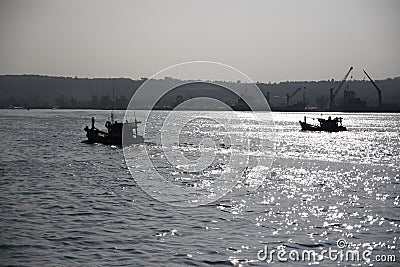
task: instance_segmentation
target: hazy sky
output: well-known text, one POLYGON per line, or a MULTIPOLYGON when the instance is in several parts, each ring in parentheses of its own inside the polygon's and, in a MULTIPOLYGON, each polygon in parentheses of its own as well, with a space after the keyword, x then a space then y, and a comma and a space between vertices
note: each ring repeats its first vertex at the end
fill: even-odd
POLYGON ((317 80, 342 78, 350 66, 354 66, 353 77, 363 79, 362 69, 366 69, 375 79, 400 76, 400 1, 376 0, 351 0, 313 1, 309 0, 245 1, 192 1, 188 0, 152 1, 147 0, 139 1, 39 1, 0 0, 0 74, 18 74, 22 73, 86 77, 128 77, 133 78, 148 77, 168 66, 186 61, 201 60, 217 61, 239 69, 256 81, 317 80))

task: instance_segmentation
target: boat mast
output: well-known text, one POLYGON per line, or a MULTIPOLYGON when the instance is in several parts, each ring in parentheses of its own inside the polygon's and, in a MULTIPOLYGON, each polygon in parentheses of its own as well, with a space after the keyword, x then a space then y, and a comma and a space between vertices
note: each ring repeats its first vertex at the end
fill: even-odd
POLYGON ((134 111, 135 123, 135 125, 134 123, 136 137, 137 139, 138 133, 138 121, 136 120, 136 116, 134 111))
POLYGON ((113 125, 114 121, 114 112, 115 96, 115 92, 114 83, 114 79, 112 79, 112 84, 113 94, 112 98, 113 96, 112 105, 111 118, 111 122, 113 125))

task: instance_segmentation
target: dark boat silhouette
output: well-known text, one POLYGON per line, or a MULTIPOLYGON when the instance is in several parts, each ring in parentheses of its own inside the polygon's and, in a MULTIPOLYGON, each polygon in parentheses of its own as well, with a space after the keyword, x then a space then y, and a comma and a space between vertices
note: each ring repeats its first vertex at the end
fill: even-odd
POLYGON ((307 123, 306 118, 307 117, 304 117, 304 121, 299 121, 301 128, 302 131, 321 131, 332 132, 347 131, 347 128, 342 125, 342 119, 341 117, 337 117, 333 119, 329 116, 328 119, 318 118, 319 125, 315 125, 307 123))
POLYGON ((134 122, 118 122, 113 120, 113 113, 111 116, 111 121, 107 121, 105 125, 108 131, 102 131, 95 127, 95 119, 96 118, 92 117, 92 125, 90 129, 87 125, 84 129, 86 131, 86 135, 88 139, 86 142, 89 143, 99 143, 109 145, 116 145, 121 146, 123 142, 122 137, 124 134, 124 144, 137 144, 144 143, 144 139, 143 136, 139 135, 137 130, 138 128, 138 124, 142 122, 136 120, 136 117, 134 122))
POLYGON ((85 143, 99 143, 109 145, 115 145, 122 146, 123 142, 126 145, 144 143, 144 137, 138 134, 138 124, 142 122, 136 120, 136 115, 134 122, 120 122, 114 121, 114 108, 115 96, 114 79, 112 84, 113 94, 113 104, 111 112, 111 121, 106 121, 105 126, 108 132, 102 131, 95 127, 95 119, 96 118, 92 117, 92 124, 90 129, 87 125, 84 129, 86 131, 86 135, 88 139, 85 143))

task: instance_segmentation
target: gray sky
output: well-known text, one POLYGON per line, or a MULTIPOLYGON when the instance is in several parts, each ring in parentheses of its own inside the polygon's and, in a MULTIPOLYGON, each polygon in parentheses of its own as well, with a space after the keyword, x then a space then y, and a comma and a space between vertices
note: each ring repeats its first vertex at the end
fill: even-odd
POLYGON ((212 1, 171 0, 167 1, 60 1, 50 0, 26 1, 14 0, 6 1, 0 0, 0 74, 37 74, 86 77, 128 77, 133 78, 148 77, 168 66, 187 61, 200 60, 217 61, 237 68, 256 81, 271 81, 341 79, 350 66, 354 66, 353 76, 357 79, 363 79, 362 69, 366 69, 375 79, 400 76, 400 1, 378 0, 320 0, 234 1, 230 0, 212 1))

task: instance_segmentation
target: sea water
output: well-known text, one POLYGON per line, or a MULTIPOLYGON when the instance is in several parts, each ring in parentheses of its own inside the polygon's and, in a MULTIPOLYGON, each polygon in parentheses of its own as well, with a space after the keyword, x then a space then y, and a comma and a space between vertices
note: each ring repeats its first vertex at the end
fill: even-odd
MULTIPOLYGON (((149 155, 155 159, 162 158, 165 151, 155 135, 162 122, 154 120, 147 124, 147 143, 130 147, 131 152, 137 150, 137 156, 127 164, 122 148, 97 144, 84 144, 85 134, 83 128, 91 123, 90 118, 94 115, 98 127, 103 128, 110 111, 87 110, 0 110, 0 265, 63 266, 85 265, 128 266, 235 265, 274 266, 319 264, 323 266, 352 265, 394 266, 400 262, 399 247, 400 200, 399 193, 400 173, 399 114, 346 113, 329 115, 342 117, 348 131, 339 133, 301 132, 298 123, 304 116, 319 117, 314 113, 272 113, 273 122, 260 127, 273 142, 273 160, 267 174, 262 172, 260 185, 250 190, 246 181, 248 173, 224 196, 208 204, 190 207, 172 206, 154 198, 140 187, 135 179, 135 173, 149 174, 144 162, 149 155), (315 251, 318 255, 311 260, 295 257, 306 251, 315 251), (360 260, 352 260, 343 256, 348 251, 360 251, 360 260), (338 256, 332 259, 325 251, 335 250, 338 256), (364 251, 371 252, 367 258, 361 258, 364 251), (150 155, 140 154, 144 147, 150 155)), ((194 157, 198 156, 198 145, 191 136, 211 135, 223 138, 225 127, 214 129, 200 120, 193 121, 181 131, 193 134, 182 138, 182 149, 194 157)), ((194 186, 201 184, 201 179, 194 180, 184 171, 163 171, 163 176, 180 186, 194 186)), ((261 126, 250 119, 234 121, 235 131, 244 135, 261 126)), ((207 117, 229 120, 233 115, 229 112, 207 112, 207 117)), ((215 153, 236 148, 236 153, 247 154, 243 149, 225 146, 211 146, 215 153)), ((124 111, 116 111, 116 120, 122 120, 124 111)), ((167 111, 156 111, 161 120, 167 111)), ((136 116, 143 121, 142 113, 137 111, 136 116)), ((144 132, 143 124, 138 132, 144 132)), ((214 175, 218 170, 209 171, 214 175)))

